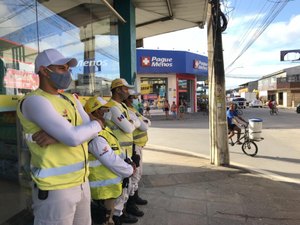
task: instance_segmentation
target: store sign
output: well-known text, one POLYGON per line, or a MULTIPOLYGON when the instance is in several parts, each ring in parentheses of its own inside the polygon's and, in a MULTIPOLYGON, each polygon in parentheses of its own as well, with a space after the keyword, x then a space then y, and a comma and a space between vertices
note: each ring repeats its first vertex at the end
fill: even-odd
POLYGON ((157 94, 145 94, 144 96, 143 94, 143 99, 146 100, 156 100, 158 98, 157 94))
POLYGON ((142 56, 141 59, 141 63, 142 67, 173 67, 173 58, 169 57, 163 57, 151 56, 153 57, 146 56, 142 56))
POLYGON ((147 94, 151 93, 150 92, 150 84, 143 84, 142 82, 141 87, 141 93, 142 95, 147 94))
POLYGON ((38 88, 39 84, 39 79, 38 75, 32 72, 24 71, 8 68, 6 74, 4 78, 4 87, 8 88, 12 88, 27 89, 34 90, 38 88))
POLYGON ((202 60, 194 59, 193 62, 193 67, 194 69, 203 70, 207 70, 208 68, 208 63, 206 62, 200 61, 202 60))

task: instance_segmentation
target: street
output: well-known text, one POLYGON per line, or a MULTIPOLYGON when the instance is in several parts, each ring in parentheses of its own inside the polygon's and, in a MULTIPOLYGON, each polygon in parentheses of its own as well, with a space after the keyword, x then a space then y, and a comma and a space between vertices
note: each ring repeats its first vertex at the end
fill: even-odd
MULTIPOLYGON (((263 141, 257 142, 258 148, 258 154, 254 157, 249 157, 242 152, 240 145, 233 146, 229 146, 230 158, 230 163, 257 171, 278 180, 300 183, 300 128, 300 115, 291 109, 279 109, 279 115, 270 116, 268 108, 245 108, 242 115, 245 119, 256 118, 261 118, 263 121, 263 129, 262 133, 263 141)), ((197 113, 184 120, 153 120, 151 129, 149 131, 149 141, 147 145, 150 149, 153 146, 163 146, 165 150, 171 149, 181 151, 187 151, 200 156, 209 158, 210 154, 209 143, 208 116, 201 113, 197 113)))

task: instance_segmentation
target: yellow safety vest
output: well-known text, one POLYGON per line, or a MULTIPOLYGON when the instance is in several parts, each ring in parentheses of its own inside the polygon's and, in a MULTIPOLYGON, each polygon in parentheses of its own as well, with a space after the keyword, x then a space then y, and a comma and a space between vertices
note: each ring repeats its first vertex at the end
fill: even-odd
MULTIPOLYGON (((130 157, 132 156, 133 135, 132 133, 126 133, 119 128, 114 122, 110 120, 111 121, 106 121, 107 124, 106 125, 111 129, 113 133, 117 138, 118 139, 123 152, 122 154, 126 154, 127 151, 127 156, 130 157)), ((123 103, 118 104, 118 103, 111 99, 105 106, 109 108, 110 108, 115 106, 119 108, 122 113, 123 116, 128 120, 130 120, 129 113, 128 115, 128 110, 127 106, 123 103)))
MULTIPOLYGON (((35 143, 26 141, 31 153, 31 177, 40 190, 52 190, 63 189, 77 186, 86 181, 89 174, 87 162, 88 154, 87 141, 75 147, 68 146, 62 143, 51 144, 46 147, 41 147, 35 143)), ((20 108, 24 99, 29 96, 37 95, 46 98, 52 104, 56 111, 74 126, 82 124, 82 119, 77 109, 74 97, 71 94, 63 93, 64 99, 40 90, 42 89, 37 89, 24 97, 20 102, 17 108, 17 114, 23 127, 24 132, 27 134, 33 134, 42 129, 38 125, 30 121, 23 116, 20 108)))
MULTIPOLYGON (((148 138, 147 131, 142 131, 137 128, 137 129, 134 130, 133 135, 133 142, 134 144, 142 147, 145 146, 148 140, 148 138)), ((133 107, 128 107, 128 109, 135 113, 137 117, 141 120, 143 120, 143 118, 141 114, 133 107)))
MULTIPOLYGON (((120 196, 122 192, 122 178, 103 165, 102 165, 100 161, 95 158, 90 152, 89 154, 89 165, 90 173, 89 177, 91 192, 92 199, 97 200, 101 200, 113 198, 116 198, 120 196)), ((112 131, 107 127, 99 133, 99 137, 100 136, 107 140, 108 143, 116 155, 121 155, 121 148, 117 139, 112 133, 112 131)))

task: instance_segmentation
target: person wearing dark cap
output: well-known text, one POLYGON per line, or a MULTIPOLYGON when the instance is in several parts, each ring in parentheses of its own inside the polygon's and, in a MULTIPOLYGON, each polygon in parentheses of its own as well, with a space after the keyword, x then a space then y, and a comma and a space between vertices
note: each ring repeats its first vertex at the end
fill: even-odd
POLYGON ((72 80, 70 68, 76 66, 77 62, 76 58, 66 58, 58 51, 54 49, 47 49, 38 54, 35 61, 35 71, 39 76, 40 83, 38 89, 26 95, 20 102, 17 109, 17 113, 23 128, 31 155, 31 176, 34 184, 32 192, 34 220, 34 225, 40 225, 44 224, 53 225, 74 225, 91 224, 90 201, 90 191, 88 179, 89 172, 87 159, 88 151, 87 141, 97 136, 102 129, 103 123, 98 119, 93 117, 89 117, 78 100, 73 95, 65 93, 61 93, 60 89, 67 89, 72 80))
MULTIPOLYGON (((129 97, 129 89, 134 87, 131 85, 129 85, 125 79, 116 79, 112 81, 111 87, 112 97, 105 106, 109 108, 111 113, 111 119, 106 121, 107 126, 111 129, 115 136, 118 138, 122 151, 123 158, 128 162, 131 162, 132 153, 133 137, 133 131, 141 125, 138 119, 130 119, 127 106, 122 102, 129 97)), ((115 222, 120 220, 125 223, 127 222, 134 223, 139 220, 135 217, 126 213, 126 210, 124 210, 124 205, 127 201, 130 190, 132 186, 130 183, 130 179, 125 179, 123 182, 123 188, 122 195, 117 199, 115 205, 114 218, 115 222)), ((139 213, 143 213, 140 210, 139 213)))

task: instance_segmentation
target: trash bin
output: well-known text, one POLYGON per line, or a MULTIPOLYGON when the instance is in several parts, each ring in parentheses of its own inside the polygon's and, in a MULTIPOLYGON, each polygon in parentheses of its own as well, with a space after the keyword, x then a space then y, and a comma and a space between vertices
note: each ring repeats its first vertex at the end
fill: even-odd
POLYGON ((254 119, 249 119, 249 138, 255 140, 260 140, 261 138, 262 128, 262 124, 263 120, 259 118, 252 118, 254 119))

